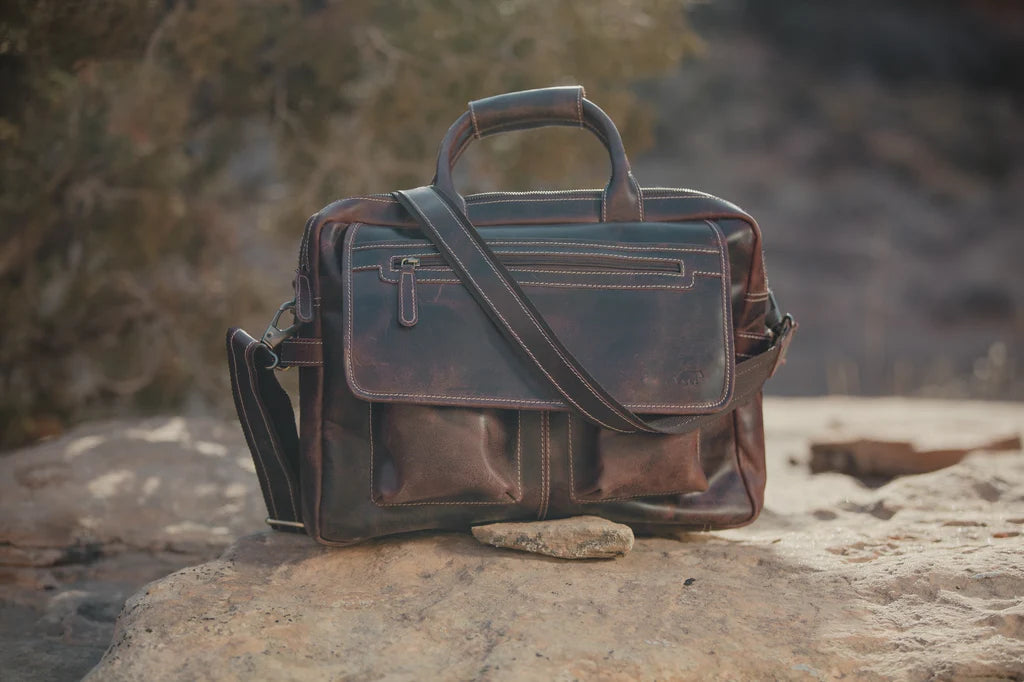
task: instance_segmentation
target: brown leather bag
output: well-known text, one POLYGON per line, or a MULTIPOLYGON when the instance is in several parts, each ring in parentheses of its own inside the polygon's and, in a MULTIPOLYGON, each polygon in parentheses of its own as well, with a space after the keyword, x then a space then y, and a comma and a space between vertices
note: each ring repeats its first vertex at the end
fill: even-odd
POLYGON ((643 189, 636 183, 614 123, 575 86, 504 94, 473 102, 443 138, 433 184, 418 189, 340 200, 309 218, 301 245, 294 300, 282 306, 261 340, 235 328, 228 332, 228 354, 236 406, 257 470, 272 528, 307 533, 322 543, 344 545, 379 536, 422 529, 465 529, 474 524, 595 514, 650 532, 668 525, 703 531, 753 522, 762 506, 765 477, 761 386, 783 360, 795 324, 780 314, 766 285, 759 228, 751 217, 727 201, 691 189, 643 189), (492 134, 554 125, 583 127, 598 137, 610 153, 611 177, 604 190, 485 193, 462 198, 452 184, 452 167, 472 140, 492 134), (290 401, 273 374, 285 367, 299 367, 301 425, 297 433, 290 401), (278 319, 290 310, 295 323, 281 330, 278 319))

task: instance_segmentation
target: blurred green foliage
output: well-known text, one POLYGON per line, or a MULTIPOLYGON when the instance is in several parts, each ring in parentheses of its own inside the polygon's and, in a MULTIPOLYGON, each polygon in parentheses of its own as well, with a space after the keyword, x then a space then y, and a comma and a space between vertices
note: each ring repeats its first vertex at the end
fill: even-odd
MULTIPOLYGON (((0 7, 0 301, 5 319, 0 348, 0 448, 59 431, 70 421, 127 410, 154 411, 229 402, 223 361, 223 332, 228 323, 269 315, 275 302, 261 273, 288 274, 280 253, 291 254, 305 216, 336 197, 421 184, 429 178, 436 144, 469 99, 517 89, 578 82, 617 120, 633 154, 651 142, 648 116, 628 85, 672 68, 696 46, 680 1, 589 0, 583 3, 557 0, 338 0, 15 0, 0 7)), ((539 135, 495 143, 469 156, 467 190, 483 184, 524 185, 534 180, 573 187, 560 179, 581 172, 591 183, 607 172, 597 143, 572 138, 572 150, 539 135)))

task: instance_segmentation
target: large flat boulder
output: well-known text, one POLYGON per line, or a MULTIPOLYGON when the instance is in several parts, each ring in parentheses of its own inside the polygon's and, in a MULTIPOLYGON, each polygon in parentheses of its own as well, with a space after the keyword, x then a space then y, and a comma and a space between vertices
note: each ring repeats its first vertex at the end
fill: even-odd
POLYGON ((89 680, 260 679, 838 679, 996 679, 1020 677, 1024 655, 1024 456, 973 454, 949 469, 897 479, 874 489, 838 472, 812 475, 806 465, 810 435, 837 419, 874 418, 897 409, 908 424, 921 417, 934 428, 936 411, 947 410, 948 429, 988 432, 1024 415, 1021 405, 836 400, 778 400, 768 403, 770 492, 766 512, 751 528, 673 538, 638 538, 630 554, 610 562, 575 562, 489 548, 462 534, 427 534, 380 540, 344 549, 321 548, 301 536, 262 533, 241 538, 218 560, 180 571, 151 584, 129 599, 119 619, 113 644, 89 680))
POLYGON ((69 435, 0 457, 0 680, 78 680, 94 665, 109 644, 116 617, 126 598, 141 586, 182 567, 215 558, 238 536, 261 529, 264 511, 252 464, 238 426, 214 419, 177 417, 100 422, 76 428, 69 435))

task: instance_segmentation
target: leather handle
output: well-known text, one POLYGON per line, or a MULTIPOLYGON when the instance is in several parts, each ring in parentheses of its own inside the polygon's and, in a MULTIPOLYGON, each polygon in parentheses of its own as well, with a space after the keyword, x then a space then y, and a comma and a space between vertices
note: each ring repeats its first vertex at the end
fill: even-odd
POLYGON ((465 202, 455 189, 451 174, 455 164, 472 140, 499 133, 553 126, 583 127, 598 137, 608 152, 611 165, 611 175, 602 197, 602 222, 634 222, 643 220, 642 198, 639 186, 632 174, 620 134, 611 119, 596 105, 586 99, 582 86, 566 86, 507 93, 469 102, 469 110, 454 122, 441 142, 433 184, 457 205, 465 209, 465 202))

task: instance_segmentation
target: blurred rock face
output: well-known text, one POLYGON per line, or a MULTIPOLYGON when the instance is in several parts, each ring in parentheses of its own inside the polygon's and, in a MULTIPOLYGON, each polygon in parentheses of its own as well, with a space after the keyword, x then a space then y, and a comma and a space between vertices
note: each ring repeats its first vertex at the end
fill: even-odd
POLYGON ((264 509, 252 462, 237 425, 206 419, 164 418, 95 423, 74 430, 69 436, 0 457, 0 667, 10 679, 78 679, 95 663, 110 641, 115 619, 125 598, 144 584, 179 568, 216 557, 236 536, 263 528, 264 509))
POLYGON ((691 14, 692 25, 708 46, 700 59, 687 62, 673 75, 644 85, 641 92, 658 105, 657 148, 635 163, 640 182, 698 187, 737 202, 758 219, 764 233, 769 281, 783 305, 801 321, 800 333, 785 370, 769 385, 772 392, 794 395, 828 393, 1024 399, 1024 283, 1018 256, 1024 249, 1024 109, 1018 105, 1024 75, 1024 7, 1016 3, 840 1, 824 3, 724 0, 700 5, 691 14))

